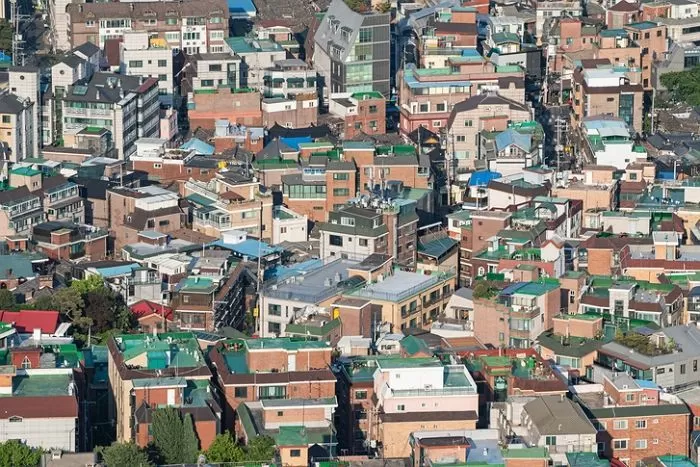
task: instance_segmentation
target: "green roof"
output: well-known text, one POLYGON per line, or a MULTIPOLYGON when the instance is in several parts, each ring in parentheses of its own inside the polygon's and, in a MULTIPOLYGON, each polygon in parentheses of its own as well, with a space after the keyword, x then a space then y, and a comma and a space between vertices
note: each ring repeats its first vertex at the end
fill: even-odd
POLYGON ((306 335, 321 337, 327 336, 332 330, 340 326, 341 324, 340 320, 336 318, 326 323, 322 326, 318 325, 303 323, 298 323, 288 324, 285 328, 285 333, 303 336, 306 335))
POLYGON ((196 293, 211 293, 216 290, 218 286, 211 277, 195 276, 189 276, 178 283, 179 291, 193 292, 196 293))
POLYGON ((196 193, 194 193, 187 196, 186 199, 195 203, 203 206, 207 206, 211 205, 215 203, 215 202, 216 201, 196 193))
POLYGON ((34 169, 30 167, 21 167, 19 168, 13 169, 11 170, 11 174, 13 174, 21 176, 33 176, 40 175, 41 171, 34 169))
POLYGON ((607 341, 601 340, 590 339, 574 336, 565 337, 555 335, 550 332, 545 332, 538 337, 537 340, 540 346, 550 350, 558 356, 581 358, 594 352, 607 341))
POLYGON ((520 38, 517 34, 509 32, 501 32, 493 34, 492 38, 495 44, 500 44, 508 42, 513 43, 519 43, 521 42, 520 38))
POLYGON ((545 459, 549 457, 548 454, 547 449, 543 447, 533 447, 529 448, 503 449, 502 452, 502 456, 505 458, 532 459, 545 459))
POLYGON ((70 374, 59 374, 57 375, 47 375, 15 376, 13 379, 13 385, 12 396, 35 397, 48 397, 53 396, 68 395, 68 389, 72 379, 70 374))
POLYGON ((431 353, 428 346, 423 339, 418 338, 411 335, 404 338, 400 341, 400 346, 410 357, 420 352, 431 353))
POLYGON ((116 337, 118 346, 126 362, 145 353, 147 358, 146 368, 152 370, 172 367, 185 368, 202 367, 205 363, 198 342, 193 333, 182 332, 178 333, 162 333, 155 336, 148 334, 124 334, 116 337))
POLYGON ((538 282, 532 282, 528 283, 521 287, 517 289, 514 293, 519 294, 531 295, 536 296, 540 296, 558 288, 559 288, 560 284, 556 279, 551 280, 545 280, 538 282))
POLYGON ((604 459, 600 459, 595 453, 585 452, 571 452, 566 454, 567 459, 569 467, 605 467, 610 465, 609 461, 604 459))
POLYGON ((303 338, 285 337, 281 337, 279 338, 268 338, 246 339, 245 342, 246 347, 250 350, 277 349, 282 349, 292 351, 307 349, 325 349, 331 347, 328 343, 323 341, 311 340, 303 338))
POLYGON ((351 97, 357 100, 374 99, 384 99, 384 97, 380 92, 374 91, 371 91, 367 92, 357 92, 352 94, 351 97))

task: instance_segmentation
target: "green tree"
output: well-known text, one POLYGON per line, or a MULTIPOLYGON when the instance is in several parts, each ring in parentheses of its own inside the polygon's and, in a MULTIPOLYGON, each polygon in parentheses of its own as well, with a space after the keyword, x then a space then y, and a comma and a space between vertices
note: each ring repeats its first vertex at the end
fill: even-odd
POLYGON ((12 50, 12 39, 14 34, 13 30, 12 25, 9 21, 5 20, 0 20, 0 50, 2 50, 9 54, 12 50))
POLYGON ((487 299, 493 297, 493 289, 491 285, 488 281, 482 281, 477 281, 473 289, 473 298, 485 298, 487 299))
POLYGON ((212 463, 235 462, 242 462, 245 458, 245 452, 236 442, 230 433, 226 431, 226 433, 218 435, 214 440, 207 451, 204 452, 205 455, 208 462, 212 463))
POLYGON ((186 424, 181 415, 178 409, 170 407, 166 408, 158 409, 153 412, 152 422, 153 444, 165 464, 171 464, 194 463, 197 459, 197 441, 191 421, 186 424), (191 448, 195 446, 194 452, 191 448))
POLYGON ((111 289, 101 286, 102 287, 91 290, 84 294, 85 308, 85 315, 92 320, 93 328, 93 332, 100 333, 114 327, 115 317, 117 310, 117 301, 115 295, 111 289))
POLYGON ((92 275, 82 280, 73 280, 71 283, 70 288, 75 289, 82 296, 86 295, 87 293, 95 290, 104 287, 104 281, 102 277, 97 275, 92 275))
POLYGON ((387 1, 377 5, 376 9, 378 12, 383 14, 391 11, 391 3, 387 1))
POLYGON ((34 299, 31 303, 27 304, 23 308, 31 307, 32 309, 39 310, 55 310, 54 302, 52 295, 45 294, 47 295, 42 295, 34 299))
POLYGON ((102 455, 103 464, 108 467, 132 466, 136 467, 153 465, 150 461, 146 452, 140 448, 133 442, 123 443, 114 442, 111 446, 101 448, 98 452, 102 455))
POLYGON ((183 453, 183 458, 188 462, 196 462, 199 452, 199 442, 195 431, 193 418, 191 414, 185 414, 183 417, 183 443, 182 447, 183 453))
POLYGON ((52 300, 54 308, 62 314, 67 319, 72 322, 73 322, 82 317, 82 311, 84 308, 84 302, 81 294, 77 289, 69 288, 61 288, 53 295, 52 300))
POLYGON ((0 310, 9 310, 13 309, 16 305, 16 299, 14 295, 10 290, 6 289, 0 289, 0 310))
POLYGON ((246 451, 246 461, 253 462, 269 462, 274 456, 276 447, 274 439, 268 436, 259 436, 249 441, 246 451))
POLYGON ((4 466, 21 467, 35 467, 39 465, 41 461, 41 451, 29 447, 16 441, 8 441, 0 444, 0 465, 4 466))

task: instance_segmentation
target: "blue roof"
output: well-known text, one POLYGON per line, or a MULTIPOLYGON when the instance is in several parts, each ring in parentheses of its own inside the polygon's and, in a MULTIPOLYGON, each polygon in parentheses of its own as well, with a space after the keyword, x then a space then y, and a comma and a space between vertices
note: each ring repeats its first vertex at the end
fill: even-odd
POLYGON ((501 295, 511 295, 515 293, 527 284, 529 284, 526 282, 517 282, 519 283, 512 284, 508 286, 501 291, 501 295))
POLYGON ((204 155, 213 155, 215 151, 214 147, 197 138, 193 138, 180 146, 180 149, 187 150, 193 149, 197 154, 204 155))
POLYGON ((641 388, 646 389, 658 389, 658 385, 652 381, 648 381, 639 379, 635 379, 635 383, 641 388))
POLYGON ((656 179, 663 180, 674 180, 673 171, 659 171, 657 174, 656 179))
POLYGON ((252 259, 257 259, 259 256, 264 257, 276 253, 281 253, 284 249, 253 239, 247 239, 239 243, 232 244, 228 243, 224 243, 221 239, 212 243, 212 245, 221 247, 230 250, 239 256, 246 256, 252 259))
POLYGON ((526 134, 522 134, 512 129, 508 129, 496 135, 495 141, 497 150, 500 151, 509 146, 514 145, 524 150, 529 151, 531 147, 531 135, 526 134))
POLYGON ((479 171, 472 173, 469 182, 469 186, 484 186, 488 184, 492 180, 497 179, 502 177, 502 174, 485 170, 483 171, 479 171))
POLYGON ((239 15, 243 13, 253 16, 255 15, 256 9, 252 0, 228 0, 228 6, 230 14, 237 14, 239 15))
POLYGON ((310 143, 313 141, 311 137, 307 136, 301 137, 280 137, 280 141, 292 148, 299 151, 299 144, 306 143, 310 143))
POLYGON ((304 272, 305 273, 320 268, 324 264, 322 260, 318 259, 313 259, 288 266, 278 265, 265 271, 264 275, 265 275, 264 279, 269 280, 274 279, 279 280, 283 280, 290 276, 304 272))
POLYGON ((96 268, 97 272, 104 277, 107 278, 125 275, 130 275, 134 269, 136 269, 140 267, 138 263, 130 263, 132 264, 125 265, 102 268, 96 268))
POLYGON ((0 255, 0 264, 2 264, 2 268, 3 274, 0 274, 3 278, 6 278, 2 275, 5 274, 9 271, 11 271, 13 277, 18 277, 31 278, 37 274, 33 272, 32 261, 40 258, 38 258, 23 254, 11 254, 9 255, 0 255))

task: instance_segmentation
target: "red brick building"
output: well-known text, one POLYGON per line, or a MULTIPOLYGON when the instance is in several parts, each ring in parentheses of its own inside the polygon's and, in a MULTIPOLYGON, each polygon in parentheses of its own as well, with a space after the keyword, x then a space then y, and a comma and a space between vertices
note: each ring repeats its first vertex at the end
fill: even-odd
POLYGON ((235 419, 235 411, 242 402, 252 402, 264 399, 317 399, 334 397, 335 393, 336 378, 329 368, 331 360, 331 346, 321 341, 310 341, 288 338, 263 338, 259 339, 236 339, 219 343, 209 351, 209 358, 217 370, 216 377, 223 392, 224 411, 222 420, 224 429, 232 429, 235 419))
POLYGON ((68 260, 87 257, 94 261, 105 259, 107 255, 107 245, 108 231, 96 227, 53 221, 35 225, 32 232, 32 240, 36 245, 36 249, 42 252, 54 260, 68 260))

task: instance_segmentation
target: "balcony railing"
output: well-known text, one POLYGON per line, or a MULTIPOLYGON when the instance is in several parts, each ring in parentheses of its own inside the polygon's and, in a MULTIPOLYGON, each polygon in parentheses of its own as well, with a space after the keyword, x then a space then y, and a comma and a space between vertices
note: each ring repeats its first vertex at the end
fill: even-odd
POLYGON ((470 386, 468 387, 463 387, 434 388, 416 389, 391 390, 392 397, 428 397, 455 396, 476 394, 476 389, 470 386))

